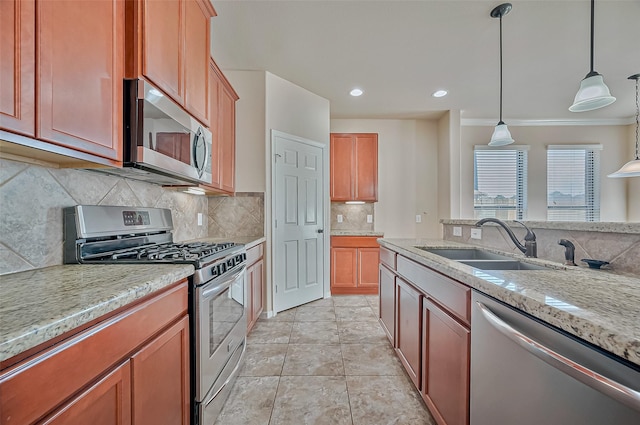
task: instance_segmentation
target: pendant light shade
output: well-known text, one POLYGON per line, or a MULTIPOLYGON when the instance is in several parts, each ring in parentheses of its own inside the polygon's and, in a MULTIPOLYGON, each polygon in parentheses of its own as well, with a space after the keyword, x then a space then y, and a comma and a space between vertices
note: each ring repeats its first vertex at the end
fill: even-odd
POLYGON ((505 3, 496 7, 491 11, 490 16, 494 18, 499 18, 500 24, 500 102, 499 121, 495 128, 488 146, 502 146, 514 143, 514 141, 506 125, 502 119, 502 108, 503 88, 502 67, 503 69, 502 52, 502 17, 510 12, 513 6, 509 3, 505 3))
POLYGON ((496 126, 493 133, 490 141, 488 146, 502 146, 514 143, 514 140, 511 135, 509 130, 508 130, 507 126, 504 122, 500 121, 496 126))
POLYGON ((591 0, 591 30, 590 34, 591 38, 590 47, 590 71, 581 82, 580 87, 575 97, 574 102, 570 108, 569 106, 569 111, 574 112, 583 112, 593 110, 607 106, 615 102, 616 98, 611 96, 609 88, 605 84, 602 76, 594 70, 594 18, 595 0, 591 0))
POLYGON ((635 159, 626 163, 616 172, 608 175, 608 177, 614 178, 631 177, 640 177, 640 143, 639 139, 640 117, 639 83, 640 78, 640 74, 636 74, 629 77, 628 78, 636 81, 636 118, 635 145, 635 159))

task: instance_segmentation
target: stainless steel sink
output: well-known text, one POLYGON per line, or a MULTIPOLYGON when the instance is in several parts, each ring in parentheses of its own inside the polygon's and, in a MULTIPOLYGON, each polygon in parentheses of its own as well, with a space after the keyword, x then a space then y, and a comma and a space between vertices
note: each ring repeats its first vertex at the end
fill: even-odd
POLYGON ((547 269, 546 267, 520 261, 516 260, 457 260, 457 262, 468 265, 475 268, 483 270, 543 270, 547 269))
POLYGON ((482 270, 545 270, 547 267, 524 262, 512 257, 495 253, 481 249, 473 248, 469 249, 459 248, 446 248, 434 249, 423 247, 416 247, 422 250, 482 270))
POLYGON ((515 258, 480 249, 469 249, 451 248, 433 249, 422 247, 418 247, 419 249, 453 260, 506 260, 513 261, 515 258))

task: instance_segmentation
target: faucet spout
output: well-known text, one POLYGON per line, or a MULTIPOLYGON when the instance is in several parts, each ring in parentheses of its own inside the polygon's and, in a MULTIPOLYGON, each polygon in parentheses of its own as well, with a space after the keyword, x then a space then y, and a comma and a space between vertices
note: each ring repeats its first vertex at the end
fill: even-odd
POLYGON ((576 266, 574 259, 575 251, 575 245, 570 241, 566 239, 560 239, 557 244, 564 246, 565 248, 565 265, 574 266, 576 266))
POLYGON ((528 257, 537 257, 537 245, 535 233, 528 228, 525 224, 517 220, 514 221, 523 226, 527 232, 524 238, 525 242, 524 245, 520 242, 507 224, 500 220, 495 218, 486 218, 478 221, 474 226, 479 227, 488 222, 491 222, 499 225, 505 230, 516 247, 528 257))

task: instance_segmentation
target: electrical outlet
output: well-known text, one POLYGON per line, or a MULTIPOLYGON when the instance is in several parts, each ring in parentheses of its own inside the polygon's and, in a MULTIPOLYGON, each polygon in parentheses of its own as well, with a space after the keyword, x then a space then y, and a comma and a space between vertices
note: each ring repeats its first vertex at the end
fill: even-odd
POLYGON ((338 214, 337 217, 337 221, 338 223, 342 223, 343 221, 343 216, 342 214, 338 214))
POLYGON ((197 213, 197 224, 198 226, 202 226, 203 224, 203 214, 201 213, 197 213))
POLYGON ((462 229, 463 228, 455 226, 457 227, 453 227, 453 236, 456 236, 461 237, 462 235, 462 229))
POLYGON ((482 239, 482 233, 481 229, 477 229, 473 228, 471 230, 471 238, 474 239, 482 239))
POLYGON ((369 214, 367 216, 367 223, 373 223, 373 215, 369 214))
POLYGON ((416 223, 420 223, 422 222, 422 218, 420 214, 417 214, 415 217, 415 219, 416 223))

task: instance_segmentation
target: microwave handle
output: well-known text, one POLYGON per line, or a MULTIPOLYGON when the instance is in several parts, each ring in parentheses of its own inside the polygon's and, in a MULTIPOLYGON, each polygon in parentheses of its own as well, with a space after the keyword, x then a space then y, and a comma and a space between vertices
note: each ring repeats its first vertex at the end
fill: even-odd
POLYGON ((202 175, 206 167, 208 154, 208 149, 205 137, 201 127, 199 127, 197 132, 195 136, 195 140, 193 150, 193 156, 194 164, 199 176, 203 176, 202 175), (202 141, 204 149, 204 158, 201 165, 199 162, 197 154, 198 141, 202 141))

